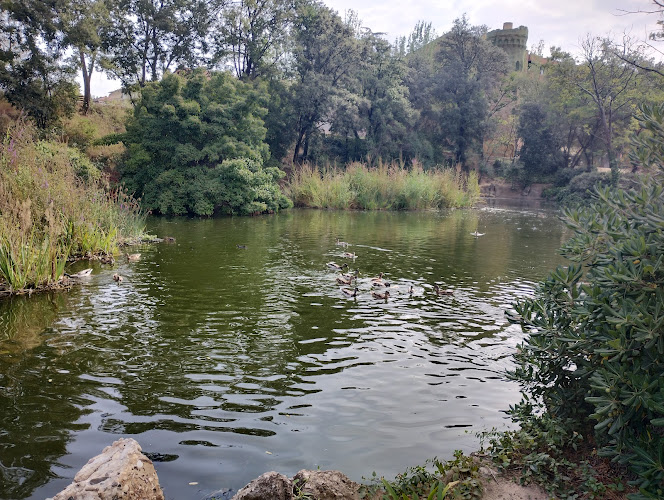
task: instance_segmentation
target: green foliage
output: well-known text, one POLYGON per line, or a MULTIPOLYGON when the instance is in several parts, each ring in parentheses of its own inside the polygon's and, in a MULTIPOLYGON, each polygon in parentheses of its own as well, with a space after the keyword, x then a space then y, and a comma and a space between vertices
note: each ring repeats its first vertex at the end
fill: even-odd
POLYGON ((68 258, 99 253, 113 253, 124 238, 136 237, 143 233, 145 220, 135 201, 120 192, 110 193, 103 187, 98 169, 79 151, 60 143, 36 140, 35 130, 20 121, 9 129, 0 147, 0 284, 11 292, 20 293, 26 290, 52 285, 58 281, 68 258))
POLYGON ((0 3, 0 13, 3 17, 3 21, 0 25, 0 35, 3 40, 3 50, 0 50, 0 88, 9 102, 16 107, 25 111, 41 129, 51 128, 64 116, 69 116, 73 113, 78 90, 68 69, 59 64, 62 48, 58 41, 61 36, 59 29, 59 9, 61 5, 57 2, 45 2, 38 0, 11 0, 0 3))
POLYGON ((217 211, 224 213, 256 213, 276 211, 289 205, 278 190, 277 182, 283 174, 276 168, 263 169, 262 165, 269 155, 262 118, 265 114, 266 86, 240 82, 227 73, 208 74, 202 70, 197 70, 185 77, 168 73, 161 82, 148 84, 143 90, 123 139, 127 147, 127 156, 121 172, 123 180, 131 192, 142 193, 142 203, 145 208, 165 214, 192 214, 208 216, 217 211))
POLYGON ((389 481, 384 478, 373 478, 377 486, 369 487, 367 493, 370 495, 379 489, 383 494, 383 498, 391 500, 398 500, 405 499, 410 500, 425 499, 429 500, 458 499, 479 500, 482 496, 482 488, 480 482, 480 463, 471 457, 466 456, 458 449, 454 454, 454 459, 442 463, 436 458, 428 460, 424 466, 409 467, 404 473, 398 475, 393 481, 389 481))
POLYGON ((139 0, 106 0, 110 21, 104 24, 101 30, 101 46, 104 56, 100 61, 104 70, 121 80, 123 88, 136 90, 146 84, 149 80, 156 81, 169 70, 173 70, 177 65, 190 68, 198 66, 203 59, 203 53, 207 48, 207 44, 204 40, 205 36, 210 34, 211 22, 214 16, 211 10, 216 3, 199 0, 162 0, 158 2, 139 0))
POLYGON ((522 105, 518 130, 517 132, 522 139, 519 155, 520 160, 523 164, 525 170, 527 184, 553 173, 563 165, 562 149, 562 142, 556 134, 552 124, 548 123, 548 116, 543 106, 536 103, 522 105))
POLYGON ((492 431, 481 433, 482 451, 486 452, 497 465, 503 469, 520 471, 520 479, 523 484, 537 483, 556 498, 570 500, 581 498, 600 500, 606 498, 607 490, 621 490, 624 479, 621 474, 613 474, 609 483, 605 484, 606 477, 599 477, 590 462, 593 458, 590 443, 584 439, 583 433, 574 430, 577 426, 574 420, 556 418, 547 413, 538 415, 534 413, 534 408, 527 396, 522 402, 510 408, 511 417, 520 424, 520 429, 515 431, 501 432, 492 431), (579 461, 575 460, 576 456, 586 457, 579 461))
POLYGON ((552 272, 540 286, 536 298, 519 302, 516 307, 521 323, 529 335, 516 357, 518 366, 512 375, 522 386, 553 418, 574 420, 581 427, 592 421, 603 454, 629 465, 638 476, 639 493, 631 498, 661 498, 664 492, 664 354, 664 190, 662 183, 664 176, 662 146, 664 142, 664 108, 645 106, 640 119, 652 136, 636 143, 642 147, 636 153, 658 168, 631 189, 596 188, 594 203, 587 209, 566 212, 568 224, 575 234, 561 251, 576 263, 552 272))
POLYGON ((426 172, 416 165, 409 169, 402 168, 397 165, 380 164, 375 169, 359 163, 353 163, 344 170, 329 169, 322 171, 308 165, 303 165, 294 172, 288 187, 290 197, 296 206, 320 208, 377 210, 420 210, 453 207, 471 206, 480 198, 477 174, 471 173, 467 176, 457 176, 453 170, 431 170, 426 172))

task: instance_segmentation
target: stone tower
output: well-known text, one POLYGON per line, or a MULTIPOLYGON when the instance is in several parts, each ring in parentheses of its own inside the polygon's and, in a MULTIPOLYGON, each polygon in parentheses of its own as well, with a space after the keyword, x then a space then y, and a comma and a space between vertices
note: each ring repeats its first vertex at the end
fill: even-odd
POLYGON ((502 29, 493 30, 487 33, 486 39, 495 45, 501 48, 507 53, 510 66, 513 71, 525 71, 527 68, 527 51, 528 29, 525 25, 514 28, 512 22, 505 22, 502 29))

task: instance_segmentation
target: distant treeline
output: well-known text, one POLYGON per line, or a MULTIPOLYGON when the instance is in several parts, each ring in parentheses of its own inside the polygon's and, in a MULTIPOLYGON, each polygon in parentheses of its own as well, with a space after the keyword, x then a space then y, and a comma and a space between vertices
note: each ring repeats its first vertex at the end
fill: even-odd
MULTIPOLYGON (((454 21, 451 30, 439 36, 429 22, 420 21, 409 36, 390 41, 366 27, 352 10, 343 17, 316 0, 164 0, 4 1, 2 35, 8 41, 0 55, 0 82, 8 101, 26 111, 43 130, 57 128, 59 118, 73 112, 78 91, 72 80, 77 71, 84 79, 82 112, 90 107, 92 72, 101 70, 120 80, 125 91, 132 94, 138 118, 146 91, 170 72, 177 73, 192 95, 183 94, 162 110, 151 110, 153 116, 187 118, 190 123, 179 123, 194 134, 214 109, 207 105, 219 97, 236 113, 217 122, 217 135, 248 140, 249 157, 270 166, 307 163, 345 165, 354 161, 410 164, 414 159, 425 168, 460 165, 464 170, 477 169, 481 175, 502 175, 521 185, 545 179, 562 188, 581 173, 585 184, 597 181, 589 171, 602 164, 611 167, 615 182, 634 122, 632 116, 637 102, 663 100, 660 64, 647 59, 644 49, 624 38, 619 42, 587 35, 578 60, 554 46, 545 67, 510 73, 505 52, 484 39, 488 27, 471 25, 465 14, 454 21), (215 72, 226 72, 233 76, 203 103, 192 97, 206 77, 214 79, 215 72), (243 114, 246 129, 237 129, 233 123, 243 114), (193 77, 197 85, 186 84, 193 77)), ((177 154, 200 167, 238 158, 238 148, 204 153, 201 161, 191 148, 180 147, 177 154)), ((126 167, 127 181, 137 188, 157 178, 158 174, 137 179, 126 167)), ((147 164, 129 146, 126 165, 147 164)), ((186 187, 187 176, 174 179, 186 187)))

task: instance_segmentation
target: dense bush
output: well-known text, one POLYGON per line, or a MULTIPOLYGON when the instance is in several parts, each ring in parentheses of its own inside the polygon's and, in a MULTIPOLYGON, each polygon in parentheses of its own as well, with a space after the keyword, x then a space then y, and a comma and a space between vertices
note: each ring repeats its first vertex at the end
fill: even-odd
POLYGON ((576 234, 562 249, 564 255, 575 262, 568 267, 557 269, 541 284, 536 297, 516 304, 518 319, 530 335, 517 354, 518 367, 512 375, 546 412, 561 420, 572 418, 580 431, 591 421, 602 453, 630 466, 637 475, 640 492, 631 498, 663 498, 664 494, 664 190, 664 108, 644 108, 640 125, 652 133, 638 140, 636 160, 655 169, 641 179, 638 187, 627 190, 596 188, 594 201, 588 209, 567 212, 568 224, 576 234))
POLYGON ((148 84, 142 91, 142 95, 128 124, 124 141, 127 147, 127 156, 121 171, 123 181, 129 190, 142 195, 144 207, 165 214, 192 214, 209 216, 218 211, 229 213, 252 213, 278 210, 288 204, 279 192, 276 182, 282 175, 277 169, 263 170, 262 164, 269 156, 263 121, 267 96, 263 86, 244 83, 225 73, 209 74, 202 70, 197 70, 186 76, 168 74, 159 82, 148 84))

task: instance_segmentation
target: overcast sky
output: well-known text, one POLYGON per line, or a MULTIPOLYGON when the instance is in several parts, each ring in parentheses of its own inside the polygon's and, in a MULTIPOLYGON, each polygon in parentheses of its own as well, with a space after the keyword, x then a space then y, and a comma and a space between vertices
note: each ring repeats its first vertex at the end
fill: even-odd
MULTIPOLYGON (((325 4, 335 10, 343 17, 348 8, 356 11, 363 25, 375 32, 385 33, 386 39, 392 43, 397 36, 407 36, 419 20, 430 21, 439 35, 449 30, 454 20, 466 13, 471 25, 486 25, 491 29, 502 28, 504 22, 512 22, 515 27, 526 25, 529 31, 528 47, 533 47, 543 40, 547 56, 549 46, 555 45, 573 53, 577 52, 580 38, 588 34, 603 36, 609 34, 619 38, 625 32, 638 39, 646 39, 648 33, 656 30, 659 16, 655 14, 639 13, 626 14, 625 12, 653 11, 652 0, 409 0, 324 0, 325 4)), ((119 87, 119 83, 107 80, 99 73, 93 74, 92 93, 96 96, 102 96, 119 87)))
POLYGON ((605 35, 610 32, 614 35, 621 35, 626 31, 642 39, 646 37, 646 33, 655 29, 658 16, 654 14, 625 14, 624 10, 632 12, 654 10, 652 0, 414 0, 410 1, 396 0, 324 0, 325 4, 339 12, 342 17, 348 8, 357 11, 364 25, 374 32, 385 32, 389 41, 393 41, 396 36, 407 36, 418 20, 430 21, 439 35, 449 30, 454 20, 466 13, 471 25, 486 25, 491 29, 502 28, 503 22, 512 22, 515 28, 523 24, 529 28, 528 46, 536 45, 540 40, 544 40, 546 50, 553 44, 573 53, 579 45, 578 39, 586 34, 605 35))

